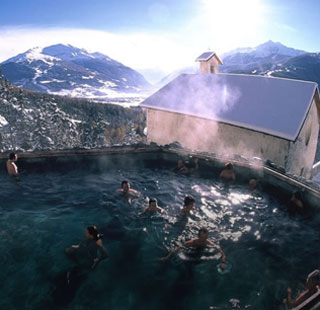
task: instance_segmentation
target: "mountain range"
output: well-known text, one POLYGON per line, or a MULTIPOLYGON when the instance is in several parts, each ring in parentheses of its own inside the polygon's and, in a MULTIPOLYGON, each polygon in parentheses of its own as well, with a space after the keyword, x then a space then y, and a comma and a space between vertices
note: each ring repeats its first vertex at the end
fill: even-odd
MULTIPOLYGON (((148 83, 142 74, 101 53, 90 53, 85 50, 69 45, 58 44, 42 48, 35 48, 4 61, 1 65, 3 74, 10 82, 16 86, 39 92, 91 99, 96 99, 111 102, 118 102, 122 101, 126 104, 131 102, 138 103, 149 92, 166 84, 182 73, 199 73, 199 64, 195 62, 193 66, 180 69, 163 78, 160 82, 153 86, 148 83)), ((269 41, 255 47, 239 48, 218 56, 222 59, 223 63, 220 67, 220 72, 225 73, 252 74, 314 81, 320 84, 320 53, 312 53, 288 47, 278 42, 269 41)))
MULTIPOLYGON (((225 73, 252 74, 304 80, 317 82, 320 86, 320 53, 308 53, 308 52, 287 47, 278 42, 269 41, 253 48, 240 48, 221 55, 223 63, 220 67, 220 72, 225 73)), ((199 64, 197 62, 192 66, 180 69, 167 76, 160 81, 159 86, 164 85, 182 73, 195 73, 199 72, 199 64)))
POLYGON ((13 85, 23 88, 39 92, 70 96, 75 97, 81 97, 99 99, 104 99, 112 97, 127 96, 130 94, 138 94, 143 90, 147 89, 151 86, 140 73, 101 53, 90 53, 85 50, 69 45, 58 44, 42 48, 33 48, 23 53, 4 61, 1 65, 3 74, 13 85))

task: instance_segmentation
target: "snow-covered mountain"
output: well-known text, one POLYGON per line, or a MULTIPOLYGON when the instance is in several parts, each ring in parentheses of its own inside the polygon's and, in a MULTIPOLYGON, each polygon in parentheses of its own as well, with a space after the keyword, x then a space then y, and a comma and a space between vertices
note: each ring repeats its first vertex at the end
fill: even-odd
POLYGON ((278 77, 295 79, 309 81, 314 81, 320 85, 320 53, 308 53, 298 56, 292 57, 285 61, 277 64, 273 64, 261 66, 258 66, 249 70, 238 71, 238 73, 248 74, 263 75, 278 77))
POLYGON ((33 48, 23 53, 4 61, 1 65, 3 75, 12 83, 16 86, 35 91, 69 96, 102 99, 118 97, 125 97, 139 94, 149 88, 149 84, 141 74, 134 70, 100 53, 90 53, 85 50, 69 45, 59 44, 42 48, 33 48))
POLYGON ((223 54, 222 59, 229 64, 235 63, 239 63, 239 59, 241 61, 243 55, 244 56, 248 57, 249 55, 253 63, 255 58, 257 60, 260 59, 265 59, 269 58, 272 59, 284 57, 293 57, 301 55, 307 52, 299 50, 293 48, 287 47, 279 42, 274 42, 270 40, 262 44, 252 48, 248 47, 249 48, 239 48, 223 54))
POLYGON ((305 54, 305 51, 295 49, 285 46, 278 42, 268 41, 258 46, 253 48, 240 48, 226 53, 221 56, 224 64, 221 68, 221 72, 229 72, 239 70, 248 70, 252 67, 259 65, 268 64, 274 64, 285 61, 293 57, 305 54))
MULTIPOLYGON (((219 55, 223 61, 223 65, 220 66, 220 72, 231 73, 260 74, 265 74, 279 66, 281 66, 288 61, 294 58, 310 54, 306 52, 285 46, 278 42, 269 41, 255 47, 241 48, 233 50, 222 55, 219 55)), ((164 85, 182 73, 195 73, 199 72, 199 64, 197 63, 192 66, 175 71, 160 81, 159 86, 164 85)), ((272 73, 268 74, 272 76, 272 73)))

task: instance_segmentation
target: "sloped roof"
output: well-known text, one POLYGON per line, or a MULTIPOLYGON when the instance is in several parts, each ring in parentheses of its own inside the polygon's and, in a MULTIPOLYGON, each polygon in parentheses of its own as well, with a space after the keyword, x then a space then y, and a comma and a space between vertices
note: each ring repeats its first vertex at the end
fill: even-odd
POLYGON ((219 121, 269 134, 293 141, 296 139, 311 106, 314 95, 319 96, 316 83, 278 78, 247 75, 229 74, 182 74, 142 102, 140 106, 190 115, 219 121))
POLYGON ((215 56, 219 63, 220 64, 222 64, 222 62, 218 56, 217 56, 215 52, 209 51, 210 52, 205 52, 200 55, 195 61, 206 61, 210 60, 213 56, 215 56))

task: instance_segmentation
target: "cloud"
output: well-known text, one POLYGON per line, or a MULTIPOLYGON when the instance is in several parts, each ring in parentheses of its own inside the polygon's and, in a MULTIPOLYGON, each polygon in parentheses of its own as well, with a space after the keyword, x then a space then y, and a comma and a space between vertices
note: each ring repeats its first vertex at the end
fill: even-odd
POLYGON ((186 47, 185 43, 180 41, 173 35, 157 35, 145 33, 118 34, 104 31, 85 29, 61 28, 49 28, 43 29, 27 26, 23 27, 0 28, 0 62, 16 55, 36 46, 43 47, 59 43, 68 44, 85 49, 91 52, 99 51, 124 64, 138 70, 150 69, 162 71, 166 74, 176 69, 192 64, 199 51, 195 48, 186 47))

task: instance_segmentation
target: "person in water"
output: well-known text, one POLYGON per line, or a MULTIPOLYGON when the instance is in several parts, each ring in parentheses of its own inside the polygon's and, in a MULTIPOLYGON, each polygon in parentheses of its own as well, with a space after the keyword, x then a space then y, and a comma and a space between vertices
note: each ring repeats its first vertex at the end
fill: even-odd
MULTIPOLYGON (((195 238, 190 240, 186 242, 182 245, 170 251, 167 256, 158 259, 158 261, 165 261, 169 259, 174 253, 183 248, 191 248, 189 247, 199 250, 201 250, 207 247, 216 247, 214 243, 212 241, 208 240, 208 230, 205 228, 200 228, 198 234, 198 238, 195 238)), ((226 256, 224 252, 223 252, 221 248, 217 247, 217 248, 221 255, 221 264, 220 266, 222 270, 226 269, 226 256)))
POLYGON ((179 173, 186 174, 194 171, 198 169, 199 167, 199 162, 197 158, 195 158, 194 161, 194 165, 189 167, 185 164, 183 160, 181 159, 178 160, 177 165, 174 169, 173 171, 179 173))
POLYGON ((292 298, 292 292, 291 288, 287 288, 287 299, 284 299, 283 301, 285 305, 286 309, 291 309, 298 306, 299 305, 305 301, 319 290, 320 290, 320 271, 317 269, 308 275, 305 286, 306 286, 306 290, 302 293, 295 299, 292 298))
POLYGON ((257 179, 253 178, 251 178, 248 183, 248 187, 250 192, 252 192, 256 190, 258 185, 257 179))
POLYGON ((195 200, 193 196, 191 195, 186 195, 184 199, 184 204, 181 209, 181 215, 184 216, 189 216, 194 208, 195 206, 195 200))
POLYGON ((304 204, 302 200, 302 192, 300 191, 294 191, 292 195, 289 202, 287 207, 288 209, 288 213, 291 215, 301 215, 305 213, 305 208, 304 204))
POLYGON ((16 162, 18 158, 17 154, 16 154, 12 152, 12 153, 9 154, 9 159, 8 159, 6 164, 8 173, 11 176, 18 176, 18 169, 16 164, 14 163, 16 162))
POLYGON ((98 234, 96 226, 88 226, 85 230, 85 240, 81 241, 79 245, 73 245, 69 248, 66 249, 66 254, 70 257, 74 259, 78 264, 83 265, 89 265, 90 269, 94 269, 99 262, 108 257, 107 251, 103 245, 102 240, 102 236, 98 234), (100 255, 97 253, 100 252, 100 255))
POLYGON ((121 186, 121 187, 118 191, 118 192, 122 193, 127 196, 130 195, 134 195, 139 196, 140 194, 141 193, 136 190, 132 189, 130 184, 129 181, 126 180, 122 181, 121 186))
POLYGON ((155 198, 150 198, 149 201, 149 205, 144 210, 144 212, 150 213, 151 214, 159 212, 162 213, 164 212, 164 210, 158 206, 157 201, 157 199, 155 198))
POLYGON ((184 174, 189 172, 189 170, 186 166, 182 159, 179 159, 177 163, 177 165, 174 169, 173 171, 178 173, 182 173, 184 174))
POLYGON ((234 173, 233 165, 230 163, 226 163, 223 170, 221 172, 219 176, 220 181, 226 184, 232 184, 235 182, 236 178, 235 171, 234 173))

